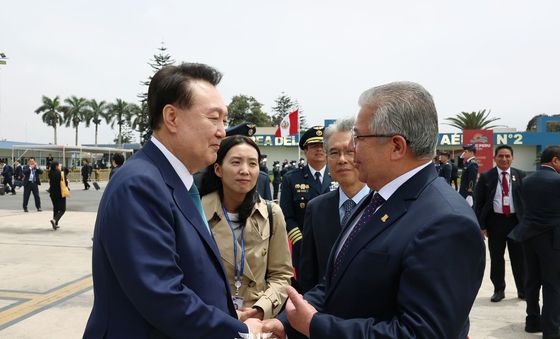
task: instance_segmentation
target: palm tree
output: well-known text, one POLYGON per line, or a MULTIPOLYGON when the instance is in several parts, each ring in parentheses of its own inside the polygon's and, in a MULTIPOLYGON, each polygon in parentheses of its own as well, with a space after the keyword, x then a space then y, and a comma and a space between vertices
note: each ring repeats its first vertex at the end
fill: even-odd
POLYGON ((130 104, 121 99, 117 98, 115 103, 110 104, 108 107, 108 123, 111 122, 112 129, 116 123, 119 127, 118 140, 118 144, 121 145, 122 143, 122 125, 130 121, 131 110, 130 109, 130 104))
POLYGON ((486 108, 477 112, 462 112, 455 117, 445 118, 452 123, 446 124, 462 130, 469 129, 481 130, 482 129, 492 129, 498 125, 489 125, 493 122, 501 118, 487 118, 490 114, 490 109, 486 113, 486 108))
POLYGON ((43 122, 47 124, 48 126, 52 126, 54 130, 54 144, 57 145, 57 126, 62 124, 63 120, 61 113, 62 112, 60 104, 60 99, 58 95, 52 99, 46 96, 42 96, 42 100, 43 104, 38 108, 35 111, 36 114, 44 113, 42 117, 43 122))
POLYGON ((108 112, 107 114, 108 105, 106 101, 102 101, 98 102, 94 98, 87 103, 89 109, 87 115, 85 122, 87 128, 92 122, 95 126, 95 147, 98 143, 98 127, 103 119, 108 122, 108 112))
POLYGON ((62 109, 64 113, 64 119, 66 127, 69 127, 71 124, 75 129, 75 145, 78 145, 78 128, 81 121, 86 120, 87 116, 87 99, 80 97, 72 96, 63 100, 67 105, 63 106, 62 109))
POLYGON ((150 137, 142 135, 147 132, 147 127, 149 124, 149 119, 147 111, 147 102, 143 101, 142 100, 141 105, 134 104, 130 104, 131 121, 130 121, 132 129, 139 132, 139 141, 142 145, 144 140, 150 137))

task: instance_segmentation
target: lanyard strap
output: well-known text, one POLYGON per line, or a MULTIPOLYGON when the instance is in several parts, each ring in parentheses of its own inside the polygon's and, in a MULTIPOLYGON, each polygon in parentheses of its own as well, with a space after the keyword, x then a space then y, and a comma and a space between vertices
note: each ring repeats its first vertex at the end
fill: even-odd
POLYGON ((233 239, 234 259, 234 281, 235 279, 234 285, 236 288, 236 295, 238 294, 241 283, 244 270, 245 249, 244 244, 244 226, 241 226, 241 256, 240 269, 238 269, 237 250, 237 238, 235 233, 234 228, 230 220, 227 212, 222 202, 222 207, 225 217, 232 232, 233 239))

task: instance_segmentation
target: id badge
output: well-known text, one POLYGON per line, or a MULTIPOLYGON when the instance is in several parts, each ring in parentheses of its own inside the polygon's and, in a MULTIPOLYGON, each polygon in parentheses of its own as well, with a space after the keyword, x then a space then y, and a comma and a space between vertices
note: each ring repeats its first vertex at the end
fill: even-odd
POLYGON ((244 298, 240 296, 232 296, 232 300, 235 308, 236 310, 240 310, 243 308, 244 304, 244 298))
POLYGON ((503 196, 503 206, 510 206, 510 197, 508 196, 503 196))

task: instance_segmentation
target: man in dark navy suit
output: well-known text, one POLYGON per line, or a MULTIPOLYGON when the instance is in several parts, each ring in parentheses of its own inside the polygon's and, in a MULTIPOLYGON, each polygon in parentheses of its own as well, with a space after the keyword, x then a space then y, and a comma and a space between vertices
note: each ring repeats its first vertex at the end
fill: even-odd
POLYGON ((548 146, 541 155, 541 165, 537 171, 523 180, 521 195, 525 209, 523 218, 512 234, 513 238, 523 241, 525 261, 527 269, 526 273, 527 277, 525 287, 527 307, 527 314, 525 326, 525 332, 543 332, 543 338, 553 339, 560 339, 560 178, 560 146, 548 146), (541 285, 543 298, 542 315, 539 305, 539 298, 541 285))
POLYGON ((94 304, 83 338, 234 338, 241 332, 261 333, 259 320, 251 319, 244 324, 237 319, 228 282, 217 246, 203 217, 199 193, 193 183, 192 174, 215 161, 220 142, 225 136, 224 124, 227 119, 227 109, 216 87, 222 75, 212 68, 202 64, 183 64, 164 67, 153 76, 148 91, 148 107, 153 134, 150 140, 114 174, 107 186, 99 206, 94 235, 93 257, 94 304))
POLYGON ((32 193, 34 198, 35 204, 37 211, 41 212, 41 202, 39 194, 39 186, 41 185, 40 176, 43 172, 36 163, 35 158, 32 157, 28 159, 27 165, 22 168, 23 182, 24 191, 23 196, 23 208, 24 212, 28 212, 28 204, 31 193, 32 193))
POLYGON ((277 319, 265 322, 264 331, 271 331, 281 338, 287 333, 290 339, 307 337, 324 339, 367 338, 466 338, 469 326, 468 316, 482 281, 485 263, 485 247, 474 211, 450 186, 440 179, 432 163, 438 134, 438 123, 436 110, 430 94, 417 83, 399 82, 373 88, 363 93, 359 99, 360 109, 353 132, 354 163, 359 172, 359 178, 374 190, 356 209, 345 226, 331 252, 326 273, 321 282, 303 297, 292 288, 288 287, 289 300, 284 313, 277 319))
POLYGON ((521 244, 506 237, 523 217, 523 204, 519 194, 522 180, 526 176, 524 171, 511 167, 514 157, 513 149, 507 145, 500 145, 495 149, 494 156, 495 167, 481 174, 475 189, 475 210, 483 235, 488 238, 488 244, 491 262, 490 277, 495 290, 491 298, 491 302, 498 302, 505 298, 505 268, 504 253, 507 246, 517 291, 517 298, 525 299, 524 285, 525 269, 523 260, 523 250, 521 244))
POLYGON ((354 119, 343 119, 325 129, 323 147, 327 155, 327 163, 335 189, 312 199, 307 206, 305 215, 298 281, 305 293, 318 283, 325 272, 330 251, 345 223, 348 219, 356 205, 369 193, 369 188, 358 179, 358 172, 353 163, 354 151, 349 146, 354 119))
POLYGON ((326 164, 326 157, 323 148, 323 126, 314 126, 307 130, 300 139, 299 144, 300 149, 303 150, 307 160, 307 165, 300 168, 296 168, 286 173, 282 179, 280 198, 280 205, 284 214, 289 239, 292 245, 292 264, 296 271, 296 281, 299 266, 301 246, 302 232, 304 228, 304 219, 307 206, 310 200, 322 194, 330 191, 331 179, 328 166, 326 164))

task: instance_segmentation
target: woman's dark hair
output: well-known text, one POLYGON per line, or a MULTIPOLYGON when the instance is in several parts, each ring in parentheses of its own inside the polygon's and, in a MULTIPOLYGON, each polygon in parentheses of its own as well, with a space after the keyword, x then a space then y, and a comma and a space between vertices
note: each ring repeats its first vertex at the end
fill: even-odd
POLYGON ((59 164, 60 163, 56 161, 52 161, 50 165, 50 169, 51 173, 53 171, 57 171, 57 168, 59 164))
MULTIPOLYGON (((253 147, 257 152, 259 160, 261 155, 258 145, 251 139, 251 138, 239 135, 234 135, 223 139, 218 150, 216 163, 221 166, 229 150, 235 146, 242 144, 247 144, 253 147)), ((223 200, 223 187, 221 179, 215 174, 214 167, 214 163, 206 168, 202 178, 202 183, 200 189, 201 196, 217 191, 218 191, 221 200, 223 200)), ((260 200, 259 195, 256 189, 257 185, 254 186, 246 195, 239 209, 239 215, 240 223, 243 225, 250 214, 255 204, 260 200)))
POLYGON ((115 153, 114 155, 113 153, 112 160, 116 162, 114 163, 118 166, 119 166, 123 165, 124 161, 124 157, 123 155, 119 153, 115 153))

